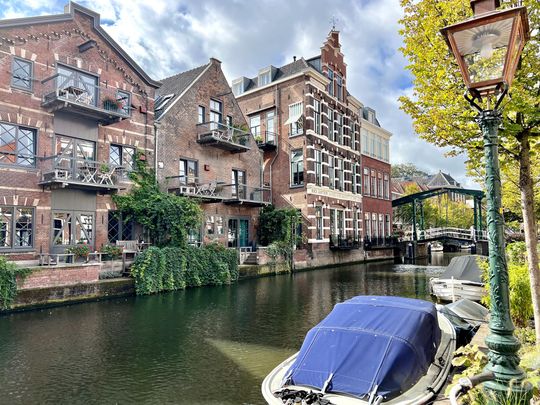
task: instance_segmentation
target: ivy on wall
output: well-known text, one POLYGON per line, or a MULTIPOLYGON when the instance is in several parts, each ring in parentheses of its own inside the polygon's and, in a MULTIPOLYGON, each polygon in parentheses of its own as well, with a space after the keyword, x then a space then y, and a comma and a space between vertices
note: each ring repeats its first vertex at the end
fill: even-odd
POLYGON ((228 284, 238 279, 238 260, 236 250, 226 248, 222 245, 217 243, 198 247, 191 246, 177 247, 151 247, 139 254, 131 268, 131 273, 135 281, 135 287, 137 295, 144 295, 167 291, 179 290, 189 287, 194 287, 206 285, 219 285, 228 284))
POLYGON ((31 273, 31 269, 25 269, 17 268, 13 262, 8 262, 4 256, 0 256, 0 309, 2 310, 9 309, 17 293, 17 277, 24 278, 31 273))

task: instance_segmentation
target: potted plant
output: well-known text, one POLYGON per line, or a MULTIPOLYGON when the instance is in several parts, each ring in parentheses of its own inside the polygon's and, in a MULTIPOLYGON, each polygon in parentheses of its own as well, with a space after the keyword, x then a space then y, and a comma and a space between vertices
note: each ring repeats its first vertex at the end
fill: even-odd
POLYGON ((99 168, 99 172, 102 173, 108 173, 110 169, 109 165, 105 163, 102 163, 99 168))
POLYGON ((262 144, 263 142, 263 137, 260 135, 256 135, 255 138, 255 142, 256 140, 257 144, 262 144))
POLYGON ((103 99, 103 106, 105 110, 114 111, 116 111, 122 108, 122 104, 120 100, 118 100, 108 97, 107 97, 103 99))
POLYGON ((85 262, 88 261, 88 256, 90 252, 90 246, 84 243, 80 243, 65 250, 69 253, 73 254, 75 261, 82 258, 85 262))
POLYGON ((101 251, 103 260, 113 260, 117 259, 122 256, 123 248, 119 246, 107 244, 107 245, 102 246, 101 251))

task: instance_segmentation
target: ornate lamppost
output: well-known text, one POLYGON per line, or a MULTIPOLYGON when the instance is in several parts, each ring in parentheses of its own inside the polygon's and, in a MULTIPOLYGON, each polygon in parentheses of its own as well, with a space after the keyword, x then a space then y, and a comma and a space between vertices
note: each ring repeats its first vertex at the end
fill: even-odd
POLYGON ((483 134, 486 172, 488 236, 489 250, 489 277, 491 300, 491 316, 489 324, 490 334, 485 340, 489 349, 487 370, 494 378, 483 385, 494 403, 501 403, 496 399, 506 397, 510 393, 524 397, 528 396, 530 388, 521 383, 526 375, 519 367, 519 358, 517 354, 520 344, 513 334, 514 328, 510 315, 508 278, 501 208, 501 186, 498 153, 498 128, 502 121, 499 107, 513 79, 525 43, 529 38, 529 26, 526 7, 519 7, 497 10, 500 4, 500 0, 471 0, 471 6, 475 15, 471 19, 443 28, 441 32, 457 61, 469 93, 464 96, 479 113, 476 119, 483 134), (485 102, 487 109, 480 107, 485 102), (495 104, 490 109, 490 102, 495 104))

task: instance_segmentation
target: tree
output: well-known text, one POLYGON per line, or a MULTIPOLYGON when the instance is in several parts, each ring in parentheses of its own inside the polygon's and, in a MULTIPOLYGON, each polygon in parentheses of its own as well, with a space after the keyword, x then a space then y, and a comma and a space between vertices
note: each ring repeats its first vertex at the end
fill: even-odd
POLYGON ((198 229, 202 220, 202 211, 197 202, 191 199, 161 191, 153 170, 149 169, 146 162, 136 157, 136 170, 129 175, 134 184, 133 188, 126 194, 112 196, 118 211, 128 220, 133 220, 142 226, 149 234, 152 242, 160 247, 167 246, 185 246, 189 231, 198 229))
MULTIPOLYGON (((411 97, 404 96, 400 98, 401 108, 413 118, 415 130, 420 137, 438 146, 451 148, 450 154, 468 153, 470 168, 482 168, 482 139, 480 131, 474 120, 475 112, 462 97, 464 87, 458 66, 439 32, 443 27, 471 17, 472 13, 468 0, 400 0, 405 13, 401 21, 402 27, 400 31, 404 38, 404 45, 401 50, 410 62, 408 68, 413 74, 414 91, 411 97)), ((526 242, 537 340, 540 345, 540 270, 538 265, 537 230, 535 222, 534 183, 531 171, 531 159, 535 159, 540 147, 540 57, 540 43, 538 29, 531 31, 531 39, 525 46, 511 91, 512 98, 506 98, 503 108, 503 127, 499 135, 502 172, 514 170, 518 173, 517 181, 526 242)), ((540 3, 536 0, 523 0, 529 11, 530 28, 537 28, 540 23, 540 3)), ((514 2, 502 1, 502 7, 509 7, 514 2)))
POLYGON ((393 164, 391 170, 391 174, 392 178, 404 178, 411 179, 414 177, 427 177, 428 175, 427 173, 419 169, 415 164, 411 163, 404 163, 400 164, 393 164))

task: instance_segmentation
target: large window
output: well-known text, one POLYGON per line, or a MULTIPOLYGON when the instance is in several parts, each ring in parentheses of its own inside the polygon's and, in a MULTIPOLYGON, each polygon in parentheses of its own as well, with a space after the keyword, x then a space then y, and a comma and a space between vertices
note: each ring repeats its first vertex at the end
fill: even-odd
POLYGON ((95 143, 96 142, 56 135, 55 140, 56 145, 55 148, 57 156, 55 163, 56 168, 62 169, 68 171, 71 175, 75 179, 80 177, 80 167, 88 161, 94 161, 96 152, 95 143))
POLYGON ((378 197, 382 199, 383 197, 383 182, 382 173, 378 173, 378 197))
POLYGON ((389 199, 389 191, 390 187, 389 180, 389 176, 388 174, 384 174, 384 199, 389 199))
POLYGON ((84 243, 84 244, 93 245, 94 214, 89 212, 67 211, 69 212, 59 211, 54 211, 52 216, 53 238, 53 245, 58 246, 66 246, 84 243))
POLYGON ((329 182, 328 184, 329 188, 334 189, 335 185, 335 160, 334 156, 330 155, 329 154, 328 161, 328 166, 329 182))
POLYGON ((318 187, 322 185, 322 152, 319 150, 314 150, 314 162, 315 168, 314 166, 315 176, 315 183, 318 187))
POLYGON ((0 206, 0 250, 29 248, 33 247, 34 242, 33 233, 34 228, 33 227, 34 209, 32 208, 8 206, 0 206))
POLYGON ((365 226, 364 224, 365 232, 365 237, 368 239, 372 238, 371 237, 371 226, 370 213, 365 213, 364 216, 365 226))
POLYGON ((240 199, 247 199, 247 195, 246 184, 247 186, 246 172, 242 170, 233 169, 231 173, 232 191, 232 197, 240 199))
POLYGON ((328 126, 328 138, 330 141, 334 141, 335 140, 334 127, 334 113, 332 109, 330 108, 328 108, 328 113, 327 111, 328 117, 328 122, 327 120, 328 126))
POLYGON ((354 165, 353 163, 353 174, 352 172, 353 178, 353 183, 352 192, 357 194, 361 194, 362 190, 361 183, 362 174, 361 173, 361 167, 359 163, 355 163, 354 165))
POLYGON ((289 105, 289 117, 286 123, 290 125, 290 136, 298 135, 303 133, 302 117, 303 113, 303 102, 300 102, 289 105))
POLYGON ((35 166, 36 142, 36 131, 34 130, 21 127, 5 123, 0 123, 0 164, 14 164, 24 166, 35 166))
POLYGON ((343 100, 343 85, 342 78, 341 76, 336 74, 336 95, 338 99, 339 100, 343 100))
POLYGON ((260 115, 256 115, 258 116, 254 116, 250 117, 250 129, 252 134, 256 137, 262 136, 261 135, 261 128, 260 115))
POLYGON ((214 123, 212 126, 213 126, 214 128, 218 126, 215 123, 222 123, 223 119, 223 114, 222 103, 219 101, 211 99, 210 102, 210 112, 209 116, 210 122, 214 123))
MULTIPOLYGON (((61 96, 82 104, 97 106, 99 93, 98 88, 98 77, 72 69, 62 65, 58 65, 57 70, 58 75, 56 79, 56 84, 58 91, 61 96)), ((108 104, 105 99, 104 102, 104 107, 108 104)))
POLYGON ((373 170, 371 170, 371 196, 376 198, 377 196, 377 185, 376 172, 373 170))
POLYGON ((223 217, 216 215, 208 215, 206 218, 205 229, 206 235, 211 238, 214 237, 220 237, 224 235, 223 217))
POLYGON ((33 62, 31 61, 14 57, 12 64, 12 75, 11 86, 24 90, 32 91, 33 85, 32 81, 33 73, 33 62))
POLYGON ((314 100, 314 129, 316 134, 320 134, 321 132, 321 106, 319 101, 318 100, 314 100))
POLYGON ((291 186, 299 186, 304 184, 304 169, 303 152, 300 148, 299 150, 293 150, 291 153, 291 186))
POLYGON ((127 221, 121 213, 117 211, 108 211, 108 239, 109 243, 116 243, 117 240, 134 240, 134 225, 133 221, 127 221))
POLYGON ((184 159, 179 159, 179 181, 180 185, 185 185, 194 184, 198 183, 198 162, 194 160, 184 159))
POLYGON ((389 237, 392 235, 391 224, 390 220, 390 216, 389 214, 385 214, 385 220, 386 236, 389 237))
POLYGON ((370 179, 369 170, 368 168, 364 168, 364 194, 368 196, 370 195, 370 179))
POLYGON ((336 140, 339 145, 343 144, 343 117, 340 113, 336 113, 336 118, 334 122, 334 127, 336 132, 337 140, 336 140))
POLYGON ((127 174, 133 170, 134 166, 135 152, 135 148, 127 146, 111 144, 109 154, 109 162, 111 165, 120 166, 123 168, 123 173, 127 174))
POLYGON ((328 88, 328 92, 332 97, 334 94, 334 74, 333 70, 329 68, 328 71, 328 77, 329 81, 328 88))
POLYGON ((334 177, 335 185, 335 189, 341 191, 343 191, 344 180, 344 176, 343 159, 335 157, 334 159, 334 163, 335 167, 334 166, 335 173, 334 177))

